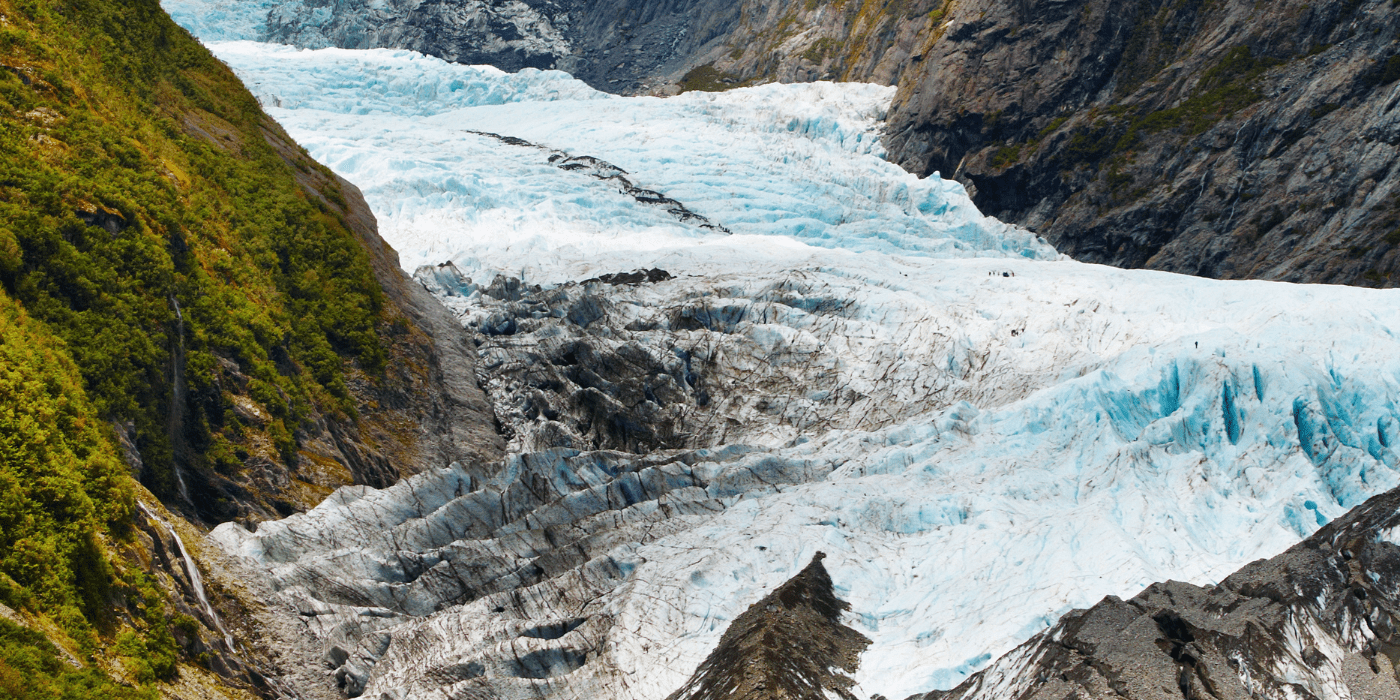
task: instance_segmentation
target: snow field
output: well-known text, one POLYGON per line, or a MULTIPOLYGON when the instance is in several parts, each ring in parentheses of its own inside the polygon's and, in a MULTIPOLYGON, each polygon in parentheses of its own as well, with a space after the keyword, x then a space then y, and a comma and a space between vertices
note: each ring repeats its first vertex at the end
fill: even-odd
MULTIPOLYGON (((1093 274, 1099 281, 1021 269, 1018 292, 1102 318, 1102 335, 1122 344, 1104 347, 1102 360, 1071 363, 1058 382, 999 408, 964 404, 881 430, 840 432, 774 453, 785 460, 827 461, 841 465, 813 484, 746 492, 738 504, 694 530, 637 549, 631 593, 619 601, 618 620, 612 640, 638 677, 655 680, 635 697, 662 697, 683 682, 735 614, 804 566, 816 550, 823 550, 841 595, 853 604, 853 624, 874 640, 858 675, 863 691, 897 697, 951 685, 1075 607, 1087 607, 1108 593, 1128 598, 1153 581, 1175 579, 1207 584, 1258 558, 1274 555, 1365 498, 1397 484, 1390 426, 1395 419, 1396 365, 1383 357, 1394 318, 1355 317, 1281 327, 1270 307, 1232 318, 1249 295, 1294 304, 1324 318, 1339 298, 1285 285, 1208 283, 1216 290, 1189 289, 1200 281, 1064 264, 1093 274), (1219 306, 1174 305, 1203 291, 1220 291, 1219 306)), ((1023 326, 1031 344, 1055 332, 1059 318, 1002 318, 1002 332, 1023 326)), ((970 296, 988 308, 1013 309, 973 280, 961 299, 945 287, 947 307, 970 296)), ((1076 333, 1058 341, 1090 340, 1092 334, 1076 333)))

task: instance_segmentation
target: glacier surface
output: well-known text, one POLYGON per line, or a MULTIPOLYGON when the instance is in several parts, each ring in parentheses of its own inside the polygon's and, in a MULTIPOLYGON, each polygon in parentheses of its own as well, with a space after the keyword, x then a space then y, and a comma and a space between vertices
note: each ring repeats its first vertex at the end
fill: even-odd
POLYGON ((512 330, 482 343, 484 378, 496 401, 519 389, 500 368, 551 342, 611 343, 662 362, 691 357, 712 392, 705 404, 679 400, 665 407, 698 427, 686 445, 645 456, 538 444, 549 416, 523 413, 512 420, 517 450, 491 482, 474 482, 457 466, 425 473, 383 490, 344 488, 313 511, 248 530, 227 523, 213 534, 227 548, 262 564, 281 595, 325 639, 344 687, 371 697, 450 697, 484 688, 502 696, 661 698, 680 686, 738 613, 799 570, 819 549, 857 628, 873 640, 857 676, 862 694, 895 697, 952 685, 1070 610, 1168 578, 1208 584, 1251 560, 1275 554, 1367 497, 1396 485, 1400 413, 1400 292, 1212 280, 1072 263, 1027 232, 980 215, 956 182, 917 179, 880 159, 879 126, 892 90, 868 85, 779 85, 666 99, 601 96, 560 73, 462 67, 400 51, 305 51, 238 41, 212 45, 314 157, 361 187, 407 269, 451 261, 462 277, 419 274, 466 323, 481 329, 508 314, 512 330), (583 316, 489 293, 493 278, 518 280, 572 309, 602 293, 608 303, 583 316), (614 169, 631 184, 666 196, 733 232, 705 229, 621 191, 614 169), (671 279, 610 287, 588 277, 655 266, 671 279), (573 170, 556 165, 586 155, 604 164, 573 170))

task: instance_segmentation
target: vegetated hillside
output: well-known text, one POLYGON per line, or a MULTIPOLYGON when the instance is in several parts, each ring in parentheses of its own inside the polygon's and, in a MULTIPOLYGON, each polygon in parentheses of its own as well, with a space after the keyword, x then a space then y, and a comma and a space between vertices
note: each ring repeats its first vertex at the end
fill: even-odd
POLYGON ((67 344, 99 415, 113 422, 139 481, 163 500, 207 521, 272 517, 308 507, 345 482, 386 485, 403 471, 491 454, 497 449, 484 399, 473 385, 463 338, 448 319, 435 328, 432 302, 397 269, 395 254, 380 241, 358 192, 304 155, 261 109, 228 69, 168 18, 154 1, 107 4, 92 2, 3 2, 0 41, 0 244, 4 251, 0 279, 6 291, 67 344))
POLYGON ((1064 252, 1082 260, 1227 278, 1258 278, 1387 286, 1400 283, 1395 265, 1400 238, 1400 198, 1394 166, 1400 128, 1394 108, 1400 70, 1400 7, 1385 0, 1280 1, 1208 0, 1142 0, 1125 3, 1083 0, 1030 6, 998 0, 954 0, 916 71, 906 74, 892 109, 888 142, 891 158, 920 175, 939 172, 969 184, 982 211, 1036 230, 1064 252))
POLYGON ((300 152, 229 71, 151 1, 0 0, 0 696, 21 698, 150 697, 161 695, 276 693, 261 672, 264 649, 232 647, 218 617, 241 614, 238 602, 217 596, 211 607, 196 564, 176 532, 196 533, 151 496, 198 522, 266 518, 311 506, 336 487, 353 482, 383 485, 403 474, 456 461, 477 472, 501 450, 484 397, 474 383, 471 346, 450 315, 398 269, 396 254, 381 241, 359 193, 300 152))
POLYGON ((68 693, 84 697, 142 697, 114 683, 99 670, 74 668, 47 637, 59 637, 69 649, 91 654, 99 644, 99 632, 116 626, 109 604, 114 585, 124 584, 135 608, 145 607, 147 616, 127 621, 136 630, 150 623, 146 636, 126 632, 123 642, 134 651, 125 655, 132 676, 139 681, 169 675, 173 670, 175 645, 168 627, 162 624, 162 601, 138 571, 112 571, 101 537, 113 535, 130 538, 133 505, 131 484, 102 423, 81 388, 79 373, 61 346, 7 297, 0 296, 0 696, 10 698, 55 697, 68 693), (17 624, 23 611, 40 617, 48 635, 17 624))
POLYGON ((262 672, 243 659, 230 644, 181 542, 158 504, 138 504, 137 496, 151 497, 130 478, 110 430, 82 387, 82 373, 63 344, 5 293, 0 291, 0 697, 19 700, 189 697, 188 688, 203 688, 202 697, 246 697, 247 692, 265 693, 271 689, 262 672))
POLYGON ((803 82, 817 80, 861 80, 893 85, 907 66, 923 35, 936 26, 945 0, 748 0, 736 3, 719 0, 530 0, 526 2, 444 1, 403 4, 348 2, 344 0, 301 0, 276 4, 269 14, 263 39, 311 47, 408 48, 462 63, 488 63, 510 71, 526 67, 563 69, 599 89, 617 93, 666 92, 677 88, 715 90, 756 82, 803 82))

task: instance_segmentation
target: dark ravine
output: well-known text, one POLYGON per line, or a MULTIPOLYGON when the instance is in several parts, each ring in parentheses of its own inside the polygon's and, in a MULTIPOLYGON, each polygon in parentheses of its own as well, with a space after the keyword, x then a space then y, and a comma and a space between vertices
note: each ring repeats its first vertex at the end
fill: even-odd
POLYGON ((855 683, 847 674, 857 671, 860 653, 871 643, 869 639, 841 622, 841 614, 851 606, 835 596, 831 579, 822 562, 826 554, 818 552, 806 568, 751 606, 731 623, 717 646, 686 684, 667 700, 760 700, 783 698, 794 700, 825 700, 832 697, 856 700, 850 689, 855 683))
POLYGON ((1400 15, 1392 3, 1367 0, 1268 3, 1069 0, 1035 7, 996 0, 966 0, 954 3, 917 70, 907 73, 891 111, 888 141, 891 159, 919 175, 938 173, 966 183, 983 212, 1028 227, 1079 260, 1224 278, 1254 278, 1383 286, 1395 286, 1400 204, 1394 165, 1400 129, 1394 107, 1400 64, 1395 48, 1400 15))
POLYGON ((1204 588, 1175 581, 1155 584, 1128 601, 1110 596, 1088 610, 1075 611, 950 691, 935 691, 909 700, 1032 700, 1112 696, 1130 699, 1194 700, 1248 698, 1400 698, 1400 547, 1392 541, 1400 519, 1400 488, 1372 498, 1277 557, 1249 564, 1217 585, 1204 588))

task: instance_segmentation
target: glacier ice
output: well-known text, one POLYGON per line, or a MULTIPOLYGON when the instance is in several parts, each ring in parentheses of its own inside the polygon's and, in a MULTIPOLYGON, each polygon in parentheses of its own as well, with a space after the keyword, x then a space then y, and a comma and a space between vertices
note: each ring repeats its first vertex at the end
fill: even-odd
POLYGON ((492 68, 457 66, 406 51, 301 50, 236 41, 211 45, 310 153, 360 186, 379 218, 382 233, 400 252, 406 269, 450 259, 467 274, 487 278, 504 272, 536 282, 558 282, 650 264, 649 258, 714 243, 715 237, 676 223, 663 212, 640 207, 606 183, 553 167, 539 149, 509 148, 472 130, 514 137, 577 156, 597 156, 623 169, 634 184, 658 191, 739 235, 793 237, 810 245, 911 255, 1055 257, 1054 250, 1031 234, 980 215, 957 182, 914 177, 880 158, 879 128, 894 88, 861 84, 774 85, 721 94, 691 93, 674 98, 620 98, 600 93, 560 72, 528 70, 509 75, 492 68))
POLYGON ((161 6, 180 25, 204 42, 219 41, 258 40, 265 34, 268 14, 273 8, 280 4, 278 0, 162 0, 161 6))
POLYGON ((408 269, 450 261, 473 281, 433 282, 463 322, 481 324, 491 313, 518 313, 519 329, 483 345, 485 355, 565 336, 595 337, 704 358, 707 372, 726 388, 713 406, 676 409, 737 430, 647 456, 566 448, 520 450, 486 483, 450 466, 383 489, 344 488, 313 511, 249 530, 228 523, 213 534, 226 547, 261 563, 281 595, 326 640, 345 686, 375 697, 440 697, 485 686, 504 696, 662 698, 682 683, 735 616, 822 551, 840 596, 853 605, 850 623, 873 641, 857 675, 862 693, 897 697, 951 685, 1072 609, 1170 578, 1208 584, 1255 558, 1273 555, 1365 498, 1397 484, 1400 298, 1396 292, 1258 282, 1224 282, 1072 263, 1026 232, 981 216, 957 183, 913 177, 880 160, 879 127, 890 89, 863 85, 772 86, 667 99, 602 97, 554 72, 499 73, 396 52, 303 51, 246 43, 212 45, 309 152, 361 187, 408 269), (610 290, 612 307, 581 321, 490 301, 481 290, 496 275, 581 295, 598 274, 652 267, 668 270, 671 279, 610 290), (698 228, 623 195, 606 182, 549 163, 552 152, 600 158, 733 231, 733 236, 698 228), (676 322, 697 305, 735 312, 697 327, 676 322), (468 131, 514 136, 544 147, 513 146, 468 131))
MULTIPOLYGON (((1393 294, 1260 283, 1225 283, 1059 262, 911 259, 900 262, 849 254, 816 270, 806 252, 744 263, 734 254, 728 274, 684 276, 619 294, 620 306, 634 298, 660 314, 705 292, 733 301, 764 297, 776 275, 811 292, 840 295, 856 302, 842 309, 758 314, 728 330, 731 362, 762 360, 788 372, 803 372, 804 347, 822 348, 838 359, 831 385, 848 384, 895 404, 906 387, 942 381, 946 390, 904 399, 937 407, 923 414, 793 437, 774 416, 752 415, 746 443, 672 456, 676 462, 574 452, 528 454, 491 484, 465 484, 453 468, 242 534, 229 525, 220 534, 246 555, 274 564, 285 590, 306 596, 306 582, 332 578, 347 590, 371 591, 360 604, 396 611, 389 650, 369 689, 433 689, 434 668, 475 663, 495 670, 525 642, 532 651, 558 647, 520 635, 532 626, 587 619, 555 645, 602 649, 609 670, 572 669, 570 693, 590 688, 601 697, 662 698, 682 682, 738 612, 799 569, 818 550, 825 551, 839 594, 854 605, 852 625, 874 641, 857 676, 865 692, 895 697, 950 684, 1074 608, 1109 594, 1128 596, 1154 580, 1215 581, 1247 561, 1277 553, 1318 526, 1313 513, 1334 518, 1363 498, 1397 484, 1394 454, 1374 427, 1395 420, 1394 315, 1367 301, 1393 294), (426 566, 505 558, 505 572, 481 574, 487 595, 457 604, 465 574, 450 569, 408 581, 381 569, 422 557, 426 566), (510 516, 493 510, 531 468, 562 481, 510 516), (561 566, 558 552, 536 540, 548 527, 561 548, 575 536, 587 555, 561 566), (531 580, 499 583, 533 566, 547 572, 531 580), (404 655, 428 648, 434 657, 425 665, 404 655), (865 351, 841 345, 869 335, 865 351), (768 343, 809 333, 808 343, 768 343), (1227 402, 1238 428, 1227 430, 1227 402), (1016 276, 986 275, 993 265, 1016 276)), ((718 344, 695 332, 665 342, 718 344)), ((603 325, 619 335, 636 311, 603 325)), ((821 386, 810 374, 794 384, 821 386)))

